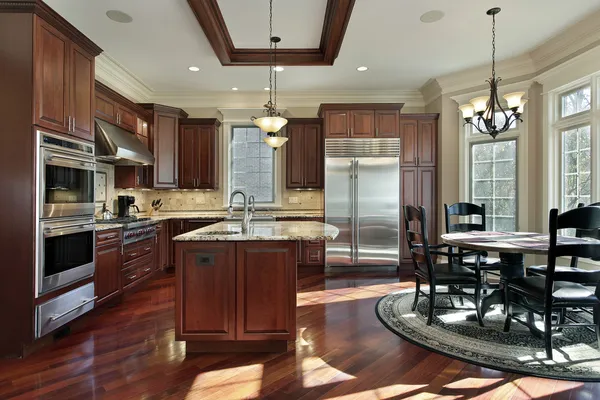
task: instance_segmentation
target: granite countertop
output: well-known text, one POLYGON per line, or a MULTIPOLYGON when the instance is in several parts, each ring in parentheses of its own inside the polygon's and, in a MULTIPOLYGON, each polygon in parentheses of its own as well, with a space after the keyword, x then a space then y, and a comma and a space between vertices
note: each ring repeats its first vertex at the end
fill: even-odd
POLYGON ((95 231, 97 232, 109 230, 114 229, 121 229, 123 225, 124 224, 116 224, 118 223, 110 224, 106 223, 108 224, 97 223, 95 226, 95 231))
POLYGON ((180 235, 173 238, 174 241, 182 242, 195 241, 288 241, 311 240, 333 240, 338 236, 339 230, 332 225, 309 221, 285 221, 281 222, 257 222, 250 225, 249 232, 242 234, 241 227, 239 222, 221 222, 180 235), (239 233, 233 234, 219 234, 224 231, 234 231, 239 233))

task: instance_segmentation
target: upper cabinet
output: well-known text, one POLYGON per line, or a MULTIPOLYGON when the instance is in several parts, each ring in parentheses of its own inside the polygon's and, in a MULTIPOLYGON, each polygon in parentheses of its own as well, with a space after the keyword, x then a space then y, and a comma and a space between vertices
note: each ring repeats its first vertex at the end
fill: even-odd
POLYGON ((221 124, 217 119, 193 119, 180 119, 179 144, 179 188, 192 189, 209 189, 214 190, 218 189, 219 183, 219 170, 218 166, 219 162, 219 128, 221 124))
POLYGON ((319 116, 323 118, 324 134, 325 138, 395 138, 399 137, 399 121, 400 111, 403 105, 402 103, 386 103, 356 104, 352 103, 350 104, 321 104, 319 111, 319 116))
MULTIPOLYGON (((111 89, 96 81, 95 102, 95 117, 106 121, 133 133, 137 133, 138 112, 133 110, 136 105, 111 89)), ((146 119, 145 115, 146 111, 141 109, 142 119, 146 119)))
POLYGON ((403 114, 400 119, 401 155, 401 166, 409 166, 430 167, 436 165, 437 122, 438 114, 403 114))
POLYGON ((286 154, 286 184, 287 188, 296 189, 323 189, 323 171, 324 157, 323 150, 322 121, 319 119, 290 119, 286 128, 287 132, 288 141, 284 147, 286 154))
POLYGON ((152 103, 146 103, 140 105, 152 114, 152 130, 153 142, 152 147, 155 160, 153 178, 154 176, 154 188, 178 188, 178 161, 179 123, 180 119, 187 118, 188 114, 181 109, 152 103))
POLYGON ((36 125, 62 133, 69 134, 90 141, 94 140, 93 120, 94 110, 94 87, 95 65, 94 57, 102 51, 86 39, 82 44, 79 37, 71 36, 63 32, 69 28, 60 29, 48 23, 36 14, 34 18, 33 53, 34 69, 33 73, 34 105, 34 111, 33 121, 36 125))

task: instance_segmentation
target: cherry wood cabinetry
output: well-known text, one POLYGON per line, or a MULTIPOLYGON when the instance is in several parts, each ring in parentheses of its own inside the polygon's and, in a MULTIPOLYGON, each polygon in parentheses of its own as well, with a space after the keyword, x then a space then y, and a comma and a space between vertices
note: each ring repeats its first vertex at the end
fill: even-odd
POLYGON ((121 229, 114 230, 102 231, 96 233, 96 250, 95 273, 94 277, 95 285, 95 295, 98 297, 96 301, 96 307, 115 297, 121 293, 121 277, 122 255, 121 229))
MULTIPOLYGON (((306 268, 310 267, 323 270, 325 262, 325 241, 314 240, 310 241, 297 241, 297 261, 298 267, 306 269, 306 268)), ((276 221, 289 221, 293 222, 300 221, 307 221, 324 222, 324 218, 306 218, 284 217, 278 217, 276 221)))
POLYGON ((323 118, 324 134, 325 138, 374 138, 376 137, 387 138, 399 137, 399 116, 403 103, 371 103, 367 104, 355 103, 349 103, 347 104, 321 104, 318 114, 323 118))
POLYGON ((286 187, 292 189, 323 189, 323 180, 324 167, 323 139, 320 119, 288 119, 287 131, 288 141, 285 147, 286 157, 286 187))
POLYGON ((180 119, 179 144, 179 188, 192 189, 209 189, 214 190, 218 189, 219 183, 219 128, 221 123, 216 119, 180 119))
POLYGON ((179 148, 178 144, 179 130, 179 123, 180 119, 187 118, 188 114, 181 109, 152 103, 146 103, 140 105, 152 114, 152 148, 155 159, 153 178, 153 188, 178 188, 178 158, 179 148))
POLYGON ((36 15, 34 19, 34 29, 35 33, 33 42, 34 62, 33 80, 34 84, 34 124, 62 133, 69 134, 90 141, 94 141, 93 130, 93 97, 95 69, 94 57, 100 53, 99 49, 90 49, 89 45, 84 47, 78 44, 58 28, 36 15))
POLYGON ((226 348, 218 347, 224 351, 239 351, 243 345, 246 350, 258 349, 251 344, 261 346, 276 343, 284 350, 288 340, 296 339, 296 244, 292 242, 176 242, 176 340, 187 340, 187 352, 200 351, 215 351, 217 347, 209 343, 226 341, 226 348))
POLYGON ((155 239, 151 238, 142 241, 129 244, 124 246, 123 253, 123 262, 121 271, 122 279, 122 289, 129 289, 150 277, 155 269, 155 239))
MULTIPOLYGON (((434 244, 439 241, 437 229, 438 211, 436 197, 436 170, 437 124, 438 114, 407 114, 401 116, 400 124, 401 130, 401 157, 400 180, 402 205, 424 206, 428 214, 428 239, 434 244)), ((403 217, 401 223, 401 262, 406 263, 412 262, 406 239, 403 217)))
POLYGON ((172 241, 172 238, 181 234, 205 227, 216 223, 222 221, 222 219, 173 219, 164 223, 169 222, 169 235, 167 240, 168 254, 168 265, 171 266, 175 265, 175 242, 172 241))

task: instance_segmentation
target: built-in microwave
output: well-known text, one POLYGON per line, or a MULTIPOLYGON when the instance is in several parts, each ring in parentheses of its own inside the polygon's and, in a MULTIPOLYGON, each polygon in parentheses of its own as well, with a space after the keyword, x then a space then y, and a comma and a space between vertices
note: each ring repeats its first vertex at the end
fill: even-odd
POLYGON ((37 284, 37 296, 68 285, 93 275, 95 270, 95 221, 93 216, 82 218, 54 219, 39 222, 38 232, 36 280, 37 284))
POLYGON ((95 210, 94 195, 95 169, 96 165, 94 157, 94 145, 38 131, 39 143, 38 169, 39 193, 39 214, 41 219, 93 215, 95 210))

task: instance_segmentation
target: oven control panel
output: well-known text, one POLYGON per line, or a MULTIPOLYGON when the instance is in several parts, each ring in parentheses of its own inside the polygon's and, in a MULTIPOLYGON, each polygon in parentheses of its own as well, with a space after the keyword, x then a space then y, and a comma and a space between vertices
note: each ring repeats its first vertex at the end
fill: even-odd
POLYGON ((126 230, 124 233, 124 244, 132 243, 156 236, 156 225, 150 225, 142 227, 126 230))

